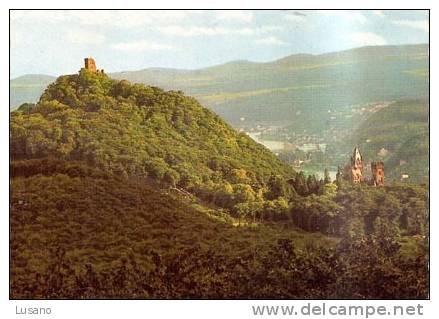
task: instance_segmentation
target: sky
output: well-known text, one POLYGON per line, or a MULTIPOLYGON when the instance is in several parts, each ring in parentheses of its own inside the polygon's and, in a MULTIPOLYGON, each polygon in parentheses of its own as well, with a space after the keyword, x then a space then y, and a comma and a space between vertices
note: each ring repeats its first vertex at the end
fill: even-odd
POLYGON ((365 11, 309 10, 239 11, 42 11, 12 10, 10 14, 10 77, 14 78, 26 74, 39 74, 58 75, 76 73, 82 66, 84 57, 94 57, 98 68, 103 68, 107 72, 138 70, 153 67, 160 67, 184 69, 197 69, 236 60, 247 60, 259 62, 272 61, 289 55, 302 53, 317 54, 344 50, 367 45, 387 45, 429 43, 428 10, 395 11, 369 10, 365 11))

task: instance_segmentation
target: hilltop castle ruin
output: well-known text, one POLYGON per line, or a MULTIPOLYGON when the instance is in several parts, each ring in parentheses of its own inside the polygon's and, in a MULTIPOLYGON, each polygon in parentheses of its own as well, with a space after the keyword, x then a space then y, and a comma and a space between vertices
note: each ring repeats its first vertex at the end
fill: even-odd
POLYGON ((94 59, 90 57, 86 58, 84 58, 84 69, 90 72, 95 73, 104 73, 104 70, 99 70, 96 68, 96 64, 94 59))

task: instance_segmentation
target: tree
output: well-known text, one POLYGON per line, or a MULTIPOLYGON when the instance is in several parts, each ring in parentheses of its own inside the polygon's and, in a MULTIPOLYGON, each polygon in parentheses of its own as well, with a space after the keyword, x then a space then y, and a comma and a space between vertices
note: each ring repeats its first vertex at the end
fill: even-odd
POLYGON ((235 211, 238 216, 239 220, 239 224, 241 224, 242 220, 243 219, 247 217, 251 217, 254 224, 256 221, 256 215, 261 211, 262 207, 262 203, 260 202, 243 202, 235 205, 234 208, 235 211))
POLYGON ((330 184, 332 182, 330 177, 329 172, 327 168, 325 168, 324 173, 324 184, 330 184))
POLYGON ((236 184, 233 186, 234 192, 234 196, 236 204, 237 203, 247 202, 251 202, 255 201, 256 195, 254 191, 250 185, 244 184, 236 184))
POLYGON ((163 179, 165 175, 165 174, 168 170, 168 166, 165 161, 161 158, 154 158, 149 161, 145 163, 146 165, 147 170, 153 178, 154 178, 159 181, 163 179))
POLYGON ((344 182, 345 182, 343 176, 343 171, 341 167, 339 165, 337 168, 336 178, 335 182, 338 187, 341 188, 344 182))
POLYGON ((291 187, 286 181, 285 179, 280 176, 278 176, 272 175, 268 181, 267 186, 268 190, 266 194, 265 195, 268 200, 273 200, 279 197, 284 197, 288 198, 292 196, 294 194, 294 190, 291 187))
POLYGON ((172 187, 176 187, 180 179, 180 176, 178 172, 172 169, 168 169, 165 173, 163 177, 163 180, 164 182, 172 187))
POLYGON ((334 183, 326 183, 324 186, 323 191, 323 195, 329 197, 329 198, 333 198, 336 196, 337 192, 337 185, 334 183))

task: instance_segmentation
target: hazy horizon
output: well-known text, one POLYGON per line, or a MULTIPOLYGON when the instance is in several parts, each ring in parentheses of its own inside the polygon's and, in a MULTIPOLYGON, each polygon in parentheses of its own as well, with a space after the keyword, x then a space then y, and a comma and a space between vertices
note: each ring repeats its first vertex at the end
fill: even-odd
POLYGON ((321 54, 346 50, 361 46, 418 44, 429 42, 429 18, 427 10, 392 10, 388 11, 374 10, 264 10, 224 11, 220 10, 198 11, 171 10, 165 11, 62 11, 50 10, 38 11, 12 10, 10 14, 11 58, 10 77, 14 78, 27 74, 40 74, 55 75, 54 70, 58 70, 57 75, 77 72, 79 61, 88 56, 94 57, 101 68, 109 72, 137 70, 154 67, 189 70, 199 69, 238 60, 247 60, 255 62, 267 62, 295 54, 321 54))
MULTIPOLYGON (((306 55, 317 56, 359 49, 369 47, 380 47, 403 46, 412 46, 429 45, 429 43, 406 43, 408 44, 388 45, 382 45, 360 46, 338 51, 334 51, 324 52, 316 54, 305 52, 294 53, 279 57, 273 60, 265 61, 256 61, 244 59, 240 59, 225 61, 217 64, 209 65, 198 68, 185 68, 177 68, 158 66, 140 67, 135 69, 115 70, 109 73, 115 73, 132 72, 145 70, 158 69, 174 70, 183 71, 195 71, 204 69, 223 65, 236 62, 262 63, 270 63, 289 57, 293 56, 306 55)), ((61 73, 56 74, 54 73, 24 73, 14 77, 10 77, 10 81, 24 76, 49 76, 56 77, 62 75, 61 73)), ((82 64, 83 60, 80 60, 78 71, 82 64)), ((95 62, 99 65, 99 60, 95 62)))

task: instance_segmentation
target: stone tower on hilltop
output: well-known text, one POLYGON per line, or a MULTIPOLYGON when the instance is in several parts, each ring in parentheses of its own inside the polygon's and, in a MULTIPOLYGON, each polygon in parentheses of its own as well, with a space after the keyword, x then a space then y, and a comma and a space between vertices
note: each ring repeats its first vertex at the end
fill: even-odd
POLYGON ((372 180, 372 182, 374 186, 384 186, 384 165, 382 161, 371 162, 372 180))
POLYGON ((96 64, 94 59, 90 57, 88 58, 84 58, 84 69, 90 71, 88 72, 97 73, 104 73, 104 70, 99 70, 96 68, 96 64))
POLYGON ((86 58, 84 59, 85 69, 87 70, 94 73, 97 72, 95 60, 92 58, 86 58))

